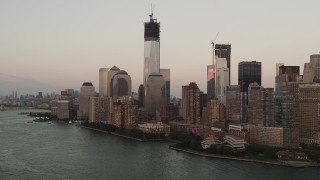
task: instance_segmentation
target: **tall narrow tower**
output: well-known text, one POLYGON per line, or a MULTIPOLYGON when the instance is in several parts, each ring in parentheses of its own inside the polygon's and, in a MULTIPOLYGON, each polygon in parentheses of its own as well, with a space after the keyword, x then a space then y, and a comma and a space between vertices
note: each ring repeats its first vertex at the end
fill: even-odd
POLYGON ((144 87, 146 87, 148 76, 152 73, 159 73, 160 71, 160 23, 156 22, 158 20, 153 18, 153 12, 152 11, 150 15, 150 20, 149 22, 145 22, 144 27, 144 64, 143 83, 144 87))

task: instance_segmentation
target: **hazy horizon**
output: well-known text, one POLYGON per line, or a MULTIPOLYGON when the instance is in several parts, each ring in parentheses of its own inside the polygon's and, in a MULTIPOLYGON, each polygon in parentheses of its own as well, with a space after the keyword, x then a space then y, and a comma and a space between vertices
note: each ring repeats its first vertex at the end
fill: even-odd
POLYGON ((0 0, 0 21, 1 25, 0 42, 0 96, 7 95, 12 91, 16 91, 20 94, 31 93, 23 91, 31 91, 56 92, 68 88, 79 90, 83 82, 91 81, 98 92, 99 68, 116 66, 128 72, 132 79, 132 89, 136 92, 142 81, 143 70, 144 40, 143 36, 144 30, 143 22, 149 21, 150 6, 153 2, 154 16, 161 24, 160 43, 160 67, 171 69, 171 95, 181 97, 181 86, 193 82, 197 83, 201 91, 206 92, 206 66, 212 63, 212 49, 211 40, 219 33, 216 43, 223 44, 230 43, 232 48, 231 55, 231 84, 237 84, 238 63, 242 61, 257 61, 262 62, 262 87, 274 87, 275 69, 277 63, 281 62, 287 65, 300 65, 300 73, 303 74, 303 64, 309 61, 310 54, 318 54, 320 50, 320 26, 318 22, 320 2, 314 0, 306 2, 278 1, 273 0, 261 2, 251 0, 247 1, 211 1, 207 0, 196 3, 191 1, 170 1, 166 0, 144 1, 119 1, 111 0, 105 1, 71 0, 65 1, 33 0, 29 1, 17 0, 0 0))

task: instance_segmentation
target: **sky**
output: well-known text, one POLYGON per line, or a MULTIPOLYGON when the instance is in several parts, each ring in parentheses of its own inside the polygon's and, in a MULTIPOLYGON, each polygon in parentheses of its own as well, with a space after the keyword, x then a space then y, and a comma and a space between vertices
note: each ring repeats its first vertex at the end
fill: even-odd
POLYGON ((274 87, 275 69, 277 63, 281 62, 287 65, 299 65, 301 74, 303 70, 303 64, 310 61, 309 55, 320 53, 320 34, 319 11, 320 1, 316 0, 301 1, 295 0, 272 0, 266 1, 244 0, 204 0, 200 1, 182 0, 141 0, 137 1, 125 0, 0 0, 0 95, 7 95, 12 91, 18 91, 18 94, 59 91, 68 88, 79 90, 84 81, 91 81, 98 92, 99 68, 116 66, 128 72, 132 79, 132 91, 137 91, 139 86, 142 82, 144 54, 144 22, 148 21, 152 2, 154 15, 161 24, 160 45, 160 67, 171 69, 171 95, 181 97, 181 86, 196 81, 201 91, 206 92, 206 66, 212 63, 212 47, 211 42, 219 31, 216 43, 230 43, 232 48, 231 57, 231 84, 237 84, 238 75, 238 63, 242 61, 257 61, 262 62, 262 87, 274 87))

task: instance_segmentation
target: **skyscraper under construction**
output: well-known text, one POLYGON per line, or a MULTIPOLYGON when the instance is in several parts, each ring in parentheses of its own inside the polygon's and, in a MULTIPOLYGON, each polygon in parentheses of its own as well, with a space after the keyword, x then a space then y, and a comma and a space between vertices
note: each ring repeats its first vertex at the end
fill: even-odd
POLYGON ((153 11, 150 16, 150 20, 149 22, 145 22, 144 27, 144 63, 143 84, 145 88, 146 86, 147 80, 149 75, 152 73, 159 73, 160 71, 160 25, 161 24, 156 21, 158 20, 153 18, 153 11))

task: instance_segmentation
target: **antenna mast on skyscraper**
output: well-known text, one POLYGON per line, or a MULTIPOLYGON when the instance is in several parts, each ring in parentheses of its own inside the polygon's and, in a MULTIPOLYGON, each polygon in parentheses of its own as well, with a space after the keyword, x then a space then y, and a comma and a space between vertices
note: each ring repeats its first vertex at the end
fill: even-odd
POLYGON ((151 14, 149 15, 150 17, 150 21, 153 21, 153 6, 151 2, 151 14))
POLYGON ((213 45, 213 63, 214 65, 215 53, 215 41, 216 41, 219 34, 219 31, 216 35, 214 40, 213 40, 211 44, 213 45))

